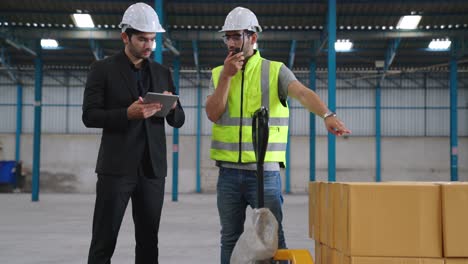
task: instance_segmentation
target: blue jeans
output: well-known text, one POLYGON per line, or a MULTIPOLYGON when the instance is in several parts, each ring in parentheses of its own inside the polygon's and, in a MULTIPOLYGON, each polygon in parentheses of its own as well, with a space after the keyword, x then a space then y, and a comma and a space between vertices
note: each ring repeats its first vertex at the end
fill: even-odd
MULTIPOLYGON (((256 192, 257 184, 256 171, 225 168, 220 167, 217 185, 217 203, 221 226, 221 264, 229 264, 232 252, 237 241, 244 230, 244 226, 247 204, 255 209, 257 202, 257 196, 256 192)), ((282 225, 282 208, 283 198, 281 192, 281 180, 279 171, 264 171, 264 206, 270 210, 276 218, 279 224, 278 235, 278 248, 286 248, 285 240, 282 225)))

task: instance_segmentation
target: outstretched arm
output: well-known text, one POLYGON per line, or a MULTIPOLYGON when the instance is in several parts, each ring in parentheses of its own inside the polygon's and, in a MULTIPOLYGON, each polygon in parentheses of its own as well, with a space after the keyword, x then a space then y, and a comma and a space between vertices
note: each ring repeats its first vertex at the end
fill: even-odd
MULTIPOLYGON (((306 108, 311 112, 323 118, 324 116, 329 110, 325 104, 315 92, 305 86, 301 83, 296 80, 290 83, 288 87, 288 96, 289 96, 297 100, 306 108)), ((336 115, 330 115, 324 119, 325 125, 328 131, 333 134, 338 136, 351 133, 350 129, 347 129, 343 122, 336 117, 336 115)))

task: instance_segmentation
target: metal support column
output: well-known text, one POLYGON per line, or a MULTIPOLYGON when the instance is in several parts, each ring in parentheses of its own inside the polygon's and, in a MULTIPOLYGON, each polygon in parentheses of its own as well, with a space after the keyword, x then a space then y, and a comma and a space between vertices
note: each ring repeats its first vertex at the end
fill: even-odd
POLYGON ((382 182, 381 171, 381 155, 382 151, 381 144, 381 110, 381 86, 385 78, 386 74, 394 60, 398 48, 402 38, 397 38, 390 41, 386 51, 385 56, 384 66, 380 73, 381 73, 381 77, 376 80, 375 105, 375 131, 376 153, 376 171, 375 182, 382 182))
POLYGON ((198 44, 197 40, 193 40, 192 43, 193 52, 197 75, 197 127, 196 150, 196 192, 201 194, 201 170, 200 166, 201 160, 201 132, 202 126, 201 122, 202 106, 202 98, 201 81, 200 74, 199 59, 198 61, 199 55, 198 44))
POLYGON ((375 95, 375 131, 376 153, 376 176, 375 181, 377 182, 381 182, 381 85, 379 80, 377 80, 377 83, 375 95))
POLYGON ((35 97, 34 106, 34 119, 33 154, 33 164, 32 187, 32 201, 34 202, 39 201, 40 170, 40 160, 41 138, 41 122, 42 102, 41 104, 42 96, 42 86, 43 72, 42 49, 40 44, 40 40, 36 40, 36 52, 37 56, 35 58, 35 88, 34 93, 35 97))
MULTIPOLYGON (((161 33, 157 33, 156 36, 156 48, 154 52, 154 60, 159 63, 163 64, 163 57, 162 53, 163 49, 163 34, 161 33)), ((157 13, 159 20, 160 24, 164 27, 164 19, 163 4, 163 0, 155 0, 154 2, 155 10, 157 13)))
MULTIPOLYGON (((22 112, 23 104, 23 88, 22 84, 18 81, 17 86, 17 97, 16 126, 15 147, 15 160, 17 164, 21 161, 21 144, 22 124, 23 116, 22 112)), ((13 186, 13 188, 16 188, 18 183, 15 179, 13 186)), ((15 178, 18 179, 18 177, 15 178)))
POLYGON ((458 46, 459 42, 456 38, 451 45, 450 71, 450 181, 458 181, 458 157, 457 122, 457 60, 458 46))
POLYGON ((16 162, 19 162, 21 158, 21 154, 20 150, 21 144, 22 124, 22 119, 23 97, 23 87, 21 83, 17 83, 17 96, 16 127, 16 133, 15 154, 15 158, 16 162))
MULTIPOLYGON (((315 114, 311 113, 309 115, 309 168, 310 166, 309 173, 309 181, 316 181, 316 133, 315 114)), ((314 56, 310 62, 309 81, 309 88, 315 92, 316 90, 316 60, 314 56)))
MULTIPOLYGON (((328 17, 327 21, 328 23, 327 27, 328 35, 328 107, 331 111, 336 112, 336 53, 334 45, 336 41, 336 0, 328 0, 328 17)), ((328 181, 332 182, 336 181, 336 139, 334 135, 330 133, 327 133, 328 143, 328 181)))
MULTIPOLYGON (((172 183, 172 201, 178 201, 178 180, 179 146, 179 129, 174 127, 173 132, 173 144, 172 167, 173 172, 172 183)), ((174 61, 174 75, 173 73, 174 78, 175 90, 176 94, 179 94, 180 72, 180 56, 175 56, 174 61)))
MULTIPOLYGON (((291 192, 290 187, 291 178, 290 173, 290 150, 291 146, 290 139, 290 129, 288 129, 287 139, 286 154, 286 158, 285 179, 285 193, 289 193, 291 192)), ((291 44, 289 58, 289 63, 288 67, 292 70, 294 65, 296 46, 297 46, 297 41, 292 39, 291 44)), ((290 109, 289 125, 290 125, 292 116, 292 109, 290 109)), ((290 106, 289 102, 288 101, 288 106, 290 106)))

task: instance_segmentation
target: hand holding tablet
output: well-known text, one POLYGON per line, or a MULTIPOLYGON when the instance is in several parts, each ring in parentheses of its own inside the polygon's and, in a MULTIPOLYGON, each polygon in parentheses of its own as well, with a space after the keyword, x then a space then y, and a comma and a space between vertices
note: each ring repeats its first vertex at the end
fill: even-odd
POLYGON ((162 104, 162 106, 161 110, 157 112, 154 116, 161 117, 165 117, 170 111, 175 104, 179 97, 178 95, 174 95, 167 93, 158 93, 148 92, 143 99, 143 103, 158 103, 162 104))

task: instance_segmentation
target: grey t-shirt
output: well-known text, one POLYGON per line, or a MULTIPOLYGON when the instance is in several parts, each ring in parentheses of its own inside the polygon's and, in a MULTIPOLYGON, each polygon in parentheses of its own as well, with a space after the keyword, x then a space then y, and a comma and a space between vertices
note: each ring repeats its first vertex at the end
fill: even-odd
MULTIPOLYGON (((286 102, 288 95, 288 88, 289 84, 297 79, 292 71, 283 64, 280 69, 278 80, 278 96, 281 102, 286 102)), ((239 169, 248 170, 257 170, 256 163, 234 163, 222 161, 217 161, 216 165, 220 167, 239 169)), ((266 162, 264 165, 264 171, 279 171, 279 163, 273 162, 266 162)), ((210 89, 209 93, 210 95, 214 93, 215 89, 213 81, 211 79, 209 89, 210 89)))

